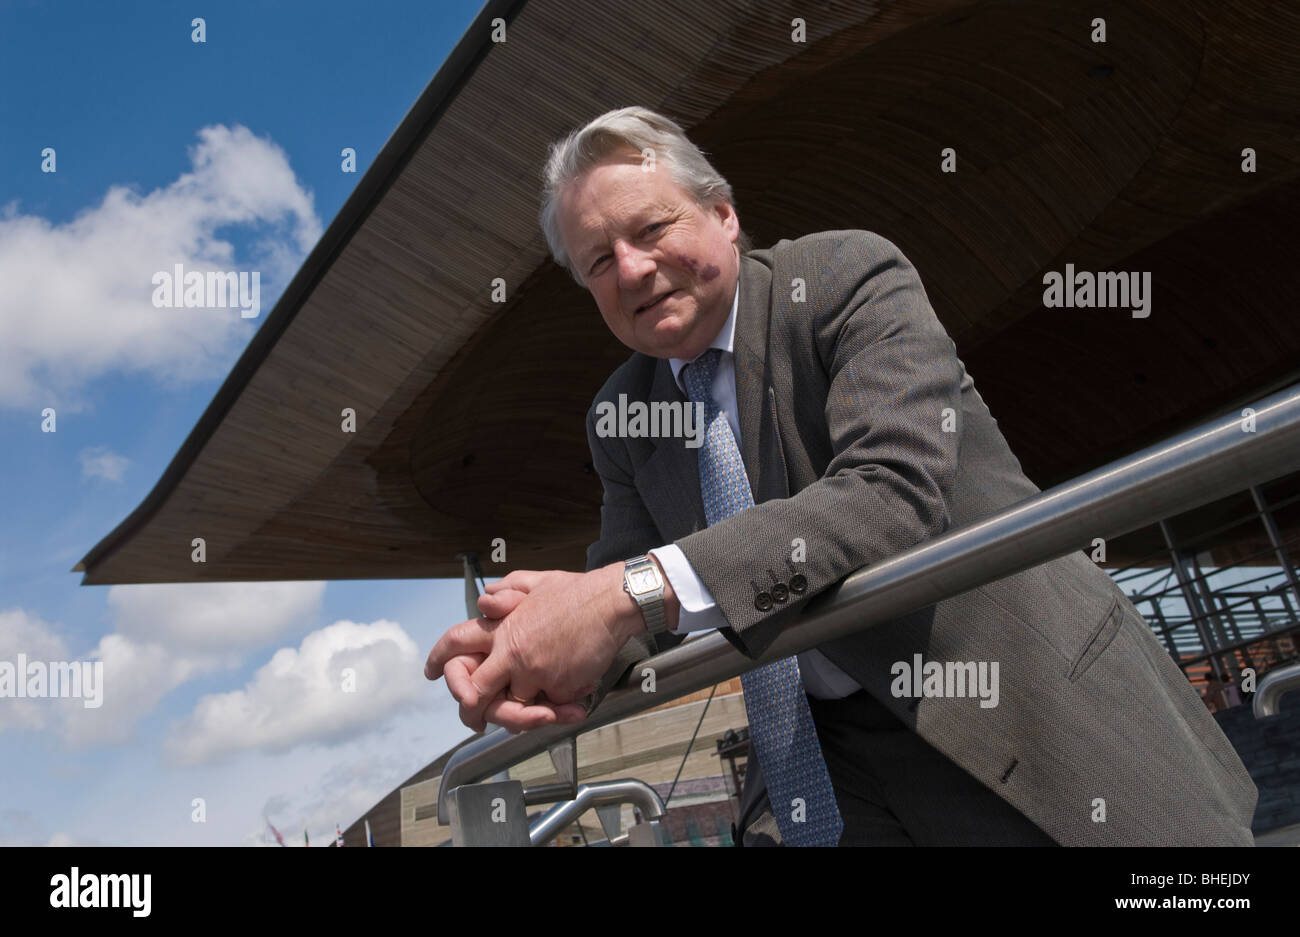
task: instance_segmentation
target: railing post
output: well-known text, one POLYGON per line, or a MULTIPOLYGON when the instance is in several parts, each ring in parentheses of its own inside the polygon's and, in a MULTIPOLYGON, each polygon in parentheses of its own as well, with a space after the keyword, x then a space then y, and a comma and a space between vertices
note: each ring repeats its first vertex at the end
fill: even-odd
POLYGON ((511 780, 462 785, 450 791, 448 800, 453 846, 530 846, 529 825, 521 781, 511 780))
MULTIPOLYGON (((666 808, 658 793, 647 784, 634 778, 581 784, 573 800, 557 804, 532 823, 529 835, 531 843, 536 846, 545 845, 590 808, 627 803, 634 804, 648 821, 657 821, 665 815, 666 808)), ((630 833, 645 824, 637 824, 630 833)))

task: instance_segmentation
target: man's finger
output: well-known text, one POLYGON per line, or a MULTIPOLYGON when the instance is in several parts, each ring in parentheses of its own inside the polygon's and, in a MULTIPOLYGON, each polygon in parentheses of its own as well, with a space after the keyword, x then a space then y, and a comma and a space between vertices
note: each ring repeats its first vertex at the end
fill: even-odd
POLYGON ((588 715, 584 707, 578 704, 555 705, 547 703, 537 703, 527 706, 505 698, 498 698, 487 706, 482 717, 485 721, 501 725, 513 733, 532 730, 556 723, 565 724, 574 724, 584 721, 588 715))
POLYGON ((503 618, 515 609, 526 596, 527 592, 511 589, 505 589, 490 594, 486 593, 478 597, 477 604, 480 612, 486 617, 494 619, 499 619, 503 618))
POLYGON ((484 718, 488 721, 503 726, 513 733, 531 730, 558 722, 556 710, 549 705, 540 703, 526 706, 507 698, 499 698, 489 703, 484 712, 484 718))
POLYGON ((449 659, 444 666, 444 676, 451 695, 460 703, 476 709, 480 705, 479 692, 474 686, 471 678, 479 663, 484 659, 483 655, 461 655, 449 659))
POLYGON ((483 732, 485 729, 485 721, 481 713, 476 709, 472 709, 461 703, 460 710, 460 718, 463 724, 475 732, 483 732))
MULTIPOLYGON (((481 713, 485 705, 503 692, 511 682, 511 674, 505 662, 505 655, 499 651, 493 651, 479 666, 471 678, 474 687, 478 694, 476 707, 481 713)), ((531 699, 531 696, 525 696, 524 699, 531 699)))
POLYGON ((512 589, 526 593, 530 591, 535 584, 543 579, 545 574, 541 571, 531 570, 516 570, 496 582, 487 584, 484 591, 491 594, 504 589, 512 589))
POLYGON ((454 656, 479 653, 486 654, 491 652, 493 643, 492 632, 488 619, 482 617, 461 622, 449 629, 432 649, 426 662, 425 675, 428 680, 436 680, 442 676, 445 663, 454 656))
POLYGON ((563 724, 573 724, 581 722, 587 718, 588 714, 584 706, 576 703, 568 703, 554 706, 558 721, 563 724))

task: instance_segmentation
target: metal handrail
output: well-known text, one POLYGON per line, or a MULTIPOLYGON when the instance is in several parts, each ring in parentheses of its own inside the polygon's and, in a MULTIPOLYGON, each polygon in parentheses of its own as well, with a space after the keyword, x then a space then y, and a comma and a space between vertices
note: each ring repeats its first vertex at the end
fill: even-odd
POLYGON ((533 846, 546 845, 587 810, 595 806, 630 803, 638 807, 645 818, 650 821, 661 819, 666 811, 664 801, 653 788, 643 782, 633 779, 623 779, 580 785, 573 799, 557 805, 533 822, 529 832, 530 841, 533 846))
POLYGON ((711 686, 773 660, 782 659, 926 607, 963 592, 1089 546, 1095 537, 1114 537, 1290 472, 1300 465, 1300 384, 1255 402, 1252 431, 1243 414, 1225 415, 1018 503, 989 518, 942 535, 853 574, 808 603, 801 616, 784 629, 760 658, 748 659, 716 632, 677 646, 635 665, 582 723, 550 726, 513 736, 502 728, 459 749, 444 767, 438 801, 438 820, 447 823, 447 793, 459 785, 472 783, 541 752, 558 741, 610 724, 682 695, 711 686), (642 693, 640 672, 653 667, 657 684, 655 694, 642 693))
POLYGON ((1259 682, 1252 705, 1253 715, 1257 718, 1263 718, 1277 714, 1280 709, 1280 699, 1289 692, 1300 690, 1300 664, 1293 664, 1270 672, 1259 682))

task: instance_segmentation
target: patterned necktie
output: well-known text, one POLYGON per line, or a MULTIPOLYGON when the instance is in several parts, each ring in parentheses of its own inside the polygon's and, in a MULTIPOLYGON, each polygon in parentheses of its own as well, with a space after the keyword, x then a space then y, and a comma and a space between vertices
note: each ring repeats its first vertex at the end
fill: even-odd
MULTIPOLYGON (((765 780, 772 809, 785 846, 837 845, 843 826, 795 657, 787 657, 741 675, 752 745, 765 780), (804 802, 800 812, 796 799, 804 802)), ((699 475, 707 522, 711 525, 754 505, 744 465, 728 421, 712 397, 711 389, 722 349, 710 348, 683 370, 690 401, 705 404, 705 439, 699 450, 699 475)))

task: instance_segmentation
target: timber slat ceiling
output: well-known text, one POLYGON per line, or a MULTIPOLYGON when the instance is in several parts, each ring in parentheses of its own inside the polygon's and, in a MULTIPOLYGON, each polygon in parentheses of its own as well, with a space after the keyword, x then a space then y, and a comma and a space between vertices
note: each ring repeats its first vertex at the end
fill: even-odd
POLYGON ((590 298, 548 260, 536 220, 539 174, 549 143, 601 111, 637 102, 675 117, 730 179, 743 225, 759 246, 829 228, 868 228, 896 242, 913 263, 968 369, 1030 477, 1045 487, 1291 380, 1300 357, 1295 224, 1300 198, 1300 7, 1285 2, 1196 0, 897 0, 891 3, 683 2, 608 5, 577 0, 490 3, 402 127, 358 188, 370 201, 344 207, 337 242, 315 252, 261 330, 271 337, 248 353, 148 500, 83 559, 86 583, 435 577, 460 575, 459 551, 477 550, 489 576, 517 567, 583 569, 585 548, 598 535, 600 484, 589 468, 583 416, 601 382, 629 353, 608 334, 590 298), (1124 310, 1043 309, 1042 274, 1069 264, 1080 270, 1152 271, 1153 315, 1139 321, 1124 310), (507 42, 487 42, 493 15, 509 17, 507 42), (487 563, 493 537, 507 538, 508 563, 487 563), (1092 17, 1106 18, 1107 43, 1089 41, 1092 17), (1258 172, 1240 172, 1242 147, 1258 151, 1258 172), (957 151, 958 172, 938 172, 943 148, 957 151), (190 562, 192 538, 206 539, 207 563, 190 562), (807 43, 789 41, 794 17, 807 20, 807 43), (356 409, 357 432, 341 432, 342 409, 356 409), (493 279, 505 280, 507 303, 491 302, 493 279))

